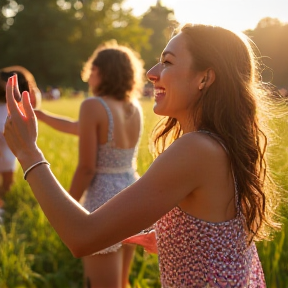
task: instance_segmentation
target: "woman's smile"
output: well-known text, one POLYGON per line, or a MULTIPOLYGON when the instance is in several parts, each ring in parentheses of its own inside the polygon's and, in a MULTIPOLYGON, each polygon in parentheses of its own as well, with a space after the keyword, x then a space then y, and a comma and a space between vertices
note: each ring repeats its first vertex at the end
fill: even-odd
POLYGON ((156 102, 157 102, 164 98, 166 94, 166 90, 163 88, 154 88, 154 97, 156 102))

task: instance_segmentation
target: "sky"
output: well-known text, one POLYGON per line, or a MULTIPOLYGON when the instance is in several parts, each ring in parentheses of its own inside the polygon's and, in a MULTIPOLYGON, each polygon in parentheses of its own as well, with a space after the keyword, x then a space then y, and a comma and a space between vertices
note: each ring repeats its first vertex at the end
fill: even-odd
MULTIPOLYGON (((260 20, 266 17, 277 18, 281 21, 288 24, 288 0, 162 0, 161 2, 163 6, 173 9, 176 20, 182 24, 186 22, 217 25, 236 31, 243 31, 247 29, 254 29, 260 20)), ((133 9, 133 14, 136 16, 140 16, 148 10, 150 6, 154 6, 158 0, 125 0, 124 4, 125 6, 133 9)))

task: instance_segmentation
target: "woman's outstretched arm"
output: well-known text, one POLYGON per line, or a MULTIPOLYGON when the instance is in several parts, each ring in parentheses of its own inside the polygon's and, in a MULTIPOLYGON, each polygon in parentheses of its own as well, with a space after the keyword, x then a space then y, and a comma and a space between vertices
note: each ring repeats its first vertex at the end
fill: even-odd
MULTIPOLYGON (((38 165, 27 174, 27 180, 36 198, 49 221, 64 242, 76 257, 81 257, 92 254, 140 232, 154 223, 202 184, 204 177, 200 177, 202 171, 207 171, 207 161, 210 157, 204 149, 202 143, 194 142, 196 136, 182 137, 176 141, 161 155, 156 159, 144 175, 136 182, 122 191, 94 212, 90 214, 75 200, 66 192, 51 172, 48 165, 38 165)), ((10 78, 7 87, 7 100, 9 116, 6 122, 4 135, 12 151, 18 159, 24 171, 38 162, 44 160, 44 156, 37 146, 37 121, 29 100, 28 92, 23 93, 23 112, 21 112, 13 96, 12 82, 10 78)))
POLYGON ((78 122, 77 120, 73 120, 67 117, 63 117, 58 115, 46 112, 42 110, 34 110, 35 114, 37 117, 37 119, 41 121, 55 129, 61 132, 67 133, 75 135, 78 135, 78 122))

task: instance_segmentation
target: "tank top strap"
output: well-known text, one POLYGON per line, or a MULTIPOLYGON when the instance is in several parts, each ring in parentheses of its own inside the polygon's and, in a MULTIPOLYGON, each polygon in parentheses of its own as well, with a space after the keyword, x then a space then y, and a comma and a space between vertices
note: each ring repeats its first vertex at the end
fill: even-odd
POLYGON ((109 107, 105 101, 101 97, 97 96, 98 97, 95 97, 103 106, 105 109, 107 113, 108 117, 109 124, 108 125, 108 142, 112 141, 114 137, 113 136, 114 125, 113 116, 109 107))
MULTIPOLYGON (((240 207, 239 194, 237 181, 232 164, 231 162, 231 167, 232 175, 234 182, 235 200, 235 202, 237 214, 238 217, 240 214, 240 207)), ((196 132, 205 133, 212 137, 213 138, 221 145, 228 155, 229 157, 229 151, 226 147, 222 139, 216 134, 206 130, 199 130, 196 132)))

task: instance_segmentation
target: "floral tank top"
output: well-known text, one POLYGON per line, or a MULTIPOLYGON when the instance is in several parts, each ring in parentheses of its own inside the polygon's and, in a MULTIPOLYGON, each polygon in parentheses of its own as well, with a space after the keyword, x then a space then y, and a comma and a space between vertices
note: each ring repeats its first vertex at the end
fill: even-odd
MULTIPOLYGON (((241 212, 238 200, 237 184, 235 180, 235 189, 237 213, 236 218, 228 221, 217 223, 208 222, 196 218, 186 213, 177 206, 165 215, 157 222, 155 226, 159 259, 159 265, 162 287, 165 288, 196 288, 221 287, 262 288, 266 287, 263 273, 256 247, 254 242, 248 244, 245 228, 244 217, 241 212)), ((199 131, 208 133, 219 141, 218 137, 205 131, 199 131)), ((220 144, 226 149, 220 141, 220 144)))

